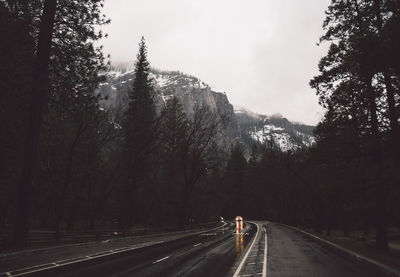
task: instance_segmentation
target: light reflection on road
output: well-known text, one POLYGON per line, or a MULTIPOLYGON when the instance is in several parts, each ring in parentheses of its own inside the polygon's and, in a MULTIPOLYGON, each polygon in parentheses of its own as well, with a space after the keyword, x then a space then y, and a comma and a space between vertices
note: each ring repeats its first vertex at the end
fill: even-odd
POLYGON ((239 234, 236 234, 236 255, 237 257, 241 256, 244 251, 244 244, 243 233, 239 234))

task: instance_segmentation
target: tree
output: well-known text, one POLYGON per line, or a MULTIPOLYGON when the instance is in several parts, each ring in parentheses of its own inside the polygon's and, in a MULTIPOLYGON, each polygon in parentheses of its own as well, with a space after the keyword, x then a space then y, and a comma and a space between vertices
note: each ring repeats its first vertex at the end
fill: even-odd
MULTIPOLYGON (((163 192, 163 200, 165 203, 164 209, 165 215, 163 218, 168 220, 170 225, 174 218, 174 215, 179 213, 179 203, 182 198, 182 192, 184 180, 183 179, 181 158, 183 155, 186 137, 188 135, 189 127, 189 122, 177 97, 173 97, 167 101, 161 113, 159 137, 161 161, 161 181, 164 188, 163 192)), ((179 222, 175 222, 177 225, 179 222)))
POLYGON ((243 146, 237 142, 231 147, 230 156, 228 160, 225 175, 225 190, 229 196, 225 204, 226 213, 229 217, 233 217, 236 215, 242 214, 245 207, 245 196, 246 192, 245 185, 245 181, 247 166, 247 162, 244 156, 243 146))
POLYGON ((156 145, 158 120, 153 99, 153 81, 150 76, 150 66, 147 57, 147 47, 143 36, 140 43, 134 70, 135 75, 129 95, 129 106, 125 113, 122 124, 124 135, 124 156, 125 168, 128 180, 127 184, 123 189, 125 197, 122 207, 121 216, 121 221, 124 227, 128 227, 132 223, 133 211, 132 201, 134 190, 139 186, 144 187, 152 166, 152 160, 156 145))
POLYGON ((0 40, 0 52, 4 54, 0 58, 0 89, 2 93, 2 100, 0 106, 0 193, 0 226, 4 226, 10 217, 14 218, 15 194, 16 184, 20 178, 20 171, 23 153, 21 147, 23 144, 24 138, 23 134, 27 127, 28 116, 32 74, 31 75, 34 58, 34 45, 33 38, 29 35, 26 24, 20 20, 14 18, 4 3, 0 3, 0 31, 6 39, 0 40))
POLYGON ((53 34, 54 22, 57 5, 57 0, 46 0, 44 3, 43 13, 42 15, 35 64, 33 70, 34 74, 32 82, 32 91, 30 109, 30 117, 25 145, 24 161, 21 176, 17 213, 13 240, 16 247, 21 247, 26 245, 29 225, 29 207, 31 187, 34 179, 35 169, 37 165, 37 159, 39 147, 39 140, 41 127, 43 116, 43 111, 47 101, 49 72, 49 64, 51 52, 51 42, 53 34))
MULTIPOLYGON (((322 104, 328 109, 329 124, 334 124, 337 130, 349 130, 345 133, 353 132, 362 141, 365 137, 369 142, 369 153, 373 175, 370 180, 375 184, 376 194, 376 211, 377 247, 387 249, 387 198, 389 186, 383 179, 384 160, 383 155, 386 146, 394 150, 396 154, 397 145, 391 143, 398 138, 398 105, 394 96, 396 87, 393 81, 396 75, 394 67, 384 58, 386 51, 388 40, 383 31, 396 16, 396 9, 393 1, 367 0, 358 0, 350 1, 342 0, 332 2, 328 9, 324 23, 325 35, 320 39, 331 43, 328 55, 321 59, 319 66, 320 74, 311 81, 311 86, 315 88, 322 104), (389 144, 386 143, 387 131, 390 135, 389 144)), ((396 162, 397 158, 391 153, 392 159, 396 162)))
MULTIPOLYGON (((42 109, 43 127, 38 131, 40 137, 37 151, 40 157, 35 165, 39 170, 36 175, 30 196, 36 203, 46 196, 46 213, 39 214, 43 221, 55 222, 62 221, 64 214, 64 199, 69 192, 77 186, 76 166, 80 166, 75 159, 77 150, 84 141, 97 120, 105 117, 98 117, 98 97, 94 95, 94 91, 103 77, 102 72, 105 68, 103 55, 100 47, 95 47, 93 43, 104 35, 95 29, 95 25, 102 25, 109 22, 101 13, 102 1, 94 0, 77 1, 70 0, 57 3, 54 18, 54 30, 51 35, 51 45, 48 63, 48 83, 42 82, 40 83, 48 88, 42 109), (56 220, 47 220, 46 217, 54 213, 54 206, 59 206, 57 214, 56 220), (60 195, 63 185, 68 193, 60 195)), ((24 33, 32 39, 32 53, 36 52, 39 56, 41 40, 40 20, 46 1, 33 1, 7 0, 7 6, 11 17, 25 27, 24 33)), ((31 213, 37 213, 39 209, 35 206, 31 213)), ((42 71, 35 69, 34 74, 42 71)), ((20 102, 20 108, 24 104, 20 102)), ((29 208, 29 202, 25 205, 29 208)), ((9 187, 13 183, 8 183, 9 187)), ((35 221, 39 218, 35 217, 35 221)))
POLYGON ((218 129, 221 125, 221 120, 216 113, 212 112, 207 106, 195 106, 193 117, 190 119, 188 132, 183 144, 183 148, 181 156, 181 162, 182 166, 181 170, 183 174, 184 184, 182 204, 181 217, 184 223, 193 216, 194 207, 193 200, 195 187, 198 183, 200 179, 210 173, 211 170, 216 167, 219 160, 219 150, 215 140, 217 135, 218 129))

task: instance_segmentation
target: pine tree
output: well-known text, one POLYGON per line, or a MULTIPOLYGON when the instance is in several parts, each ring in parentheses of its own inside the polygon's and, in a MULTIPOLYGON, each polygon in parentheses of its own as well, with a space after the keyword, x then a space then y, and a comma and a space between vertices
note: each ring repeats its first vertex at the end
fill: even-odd
POLYGON ((135 65, 135 76, 133 81, 132 88, 129 93, 129 105, 124 117, 123 125, 125 132, 126 145, 132 162, 142 162, 141 159, 144 159, 146 155, 150 151, 155 140, 155 136, 156 112, 153 97, 153 81, 150 77, 150 65, 147 59, 147 49, 144 38, 143 36, 139 46, 139 51, 135 65))
POLYGON ((133 215, 131 200, 136 186, 144 186, 146 181, 146 176, 150 173, 154 156, 157 138, 158 119, 153 98, 153 81, 150 76, 150 65, 147 59, 147 47, 143 36, 140 43, 134 70, 135 75, 132 86, 132 88, 129 92, 129 103, 128 108, 125 113, 122 125, 124 133, 124 155, 125 164, 128 176, 128 182, 125 188, 126 194, 126 198, 123 204, 126 215, 121 215, 124 219, 122 224, 124 229, 131 224, 133 215))
POLYGON ((167 153, 177 153, 179 152, 185 137, 187 135, 188 127, 189 122, 188 121, 182 105, 180 103, 177 97, 175 96, 168 100, 164 108, 161 113, 161 124, 160 139, 162 146, 162 150, 167 153))
MULTIPOLYGON (((164 212, 165 212, 170 224, 174 214, 178 214, 179 210, 179 202, 182 197, 183 180, 182 167, 182 157, 184 149, 185 140, 189 130, 188 121, 182 106, 177 98, 175 97, 169 99, 161 113, 160 130, 160 135, 159 139, 160 143, 161 158, 162 182, 164 186, 164 199, 166 208, 164 212)), ((173 222, 176 224, 180 222, 173 222)))

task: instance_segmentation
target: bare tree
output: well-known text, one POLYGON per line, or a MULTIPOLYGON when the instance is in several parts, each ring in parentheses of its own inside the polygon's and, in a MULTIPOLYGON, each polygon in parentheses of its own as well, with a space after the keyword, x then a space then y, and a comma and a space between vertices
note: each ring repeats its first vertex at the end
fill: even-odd
POLYGON ((196 107, 193 117, 189 125, 188 133, 184 143, 183 150, 181 156, 182 170, 184 178, 184 187, 182 217, 185 222, 193 215, 193 208, 192 204, 193 200, 193 193, 195 186, 201 177, 206 176, 210 168, 214 167, 217 160, 218 147, 215 139, 217 135, 221 122, 221 120, 217 114, 213 112, 206 106, 196 107))

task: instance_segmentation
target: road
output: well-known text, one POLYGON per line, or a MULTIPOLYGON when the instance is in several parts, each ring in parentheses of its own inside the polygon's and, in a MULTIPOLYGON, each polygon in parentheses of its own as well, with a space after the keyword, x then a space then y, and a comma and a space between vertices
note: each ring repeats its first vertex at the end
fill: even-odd
POLYGON ((160 237, 155 238, 143 244, 136 244, 122 248, 89 254, 79 259, 70 258, 59 261, 48 262, 40 267, 31 267, 17 271, 11 270, 1 276, 231 276, 236 277, 243 276, 272 276, 276 277, 289 276, 340 276, 359 277, 379 276, 333 253, 316 243, 310 240, 300 232, 276 223, 266 222, 253 222, 245 224, 243 235, 236 235, 233 223, 227 224, 222 228, 218 228, 204 232, 184 236, 166 241, 159 241, 160 237))
POLYGON ((367 269, 363 268, 331 252, 319 244, 311 240, 303 234, 295 230, 279 224, 267 222, 256 222, 259 230, 259 234, 249 255, 248 259, 240 272, 237 276, 259 276, 288 277, 301 276, 344 277, 364 277, 381 276, 371 272, 367 269), (265 249, 265 241, 267 241, 267 246, 265 249), (266 256, 263 255, 263 249, 266 256), (264 262, 261 258, 264 257, 264 262))
POLYGON ((246 247, 253 236, 255 229, 255 225, 245 224, 244 235, 235 235, 234 223, 228 223, 223 227, 166 241, 160 241, 160 236, 146 243, 113 250, 109 250, 83 256, 61 260, 56 259, 50 260, 46 256, 46 262, 42 262, 40 266, 32 266, 25 268, 9 270, 1 276, 127 276, 223 276, 230 275, 236 265, 240 260, 246 247))

